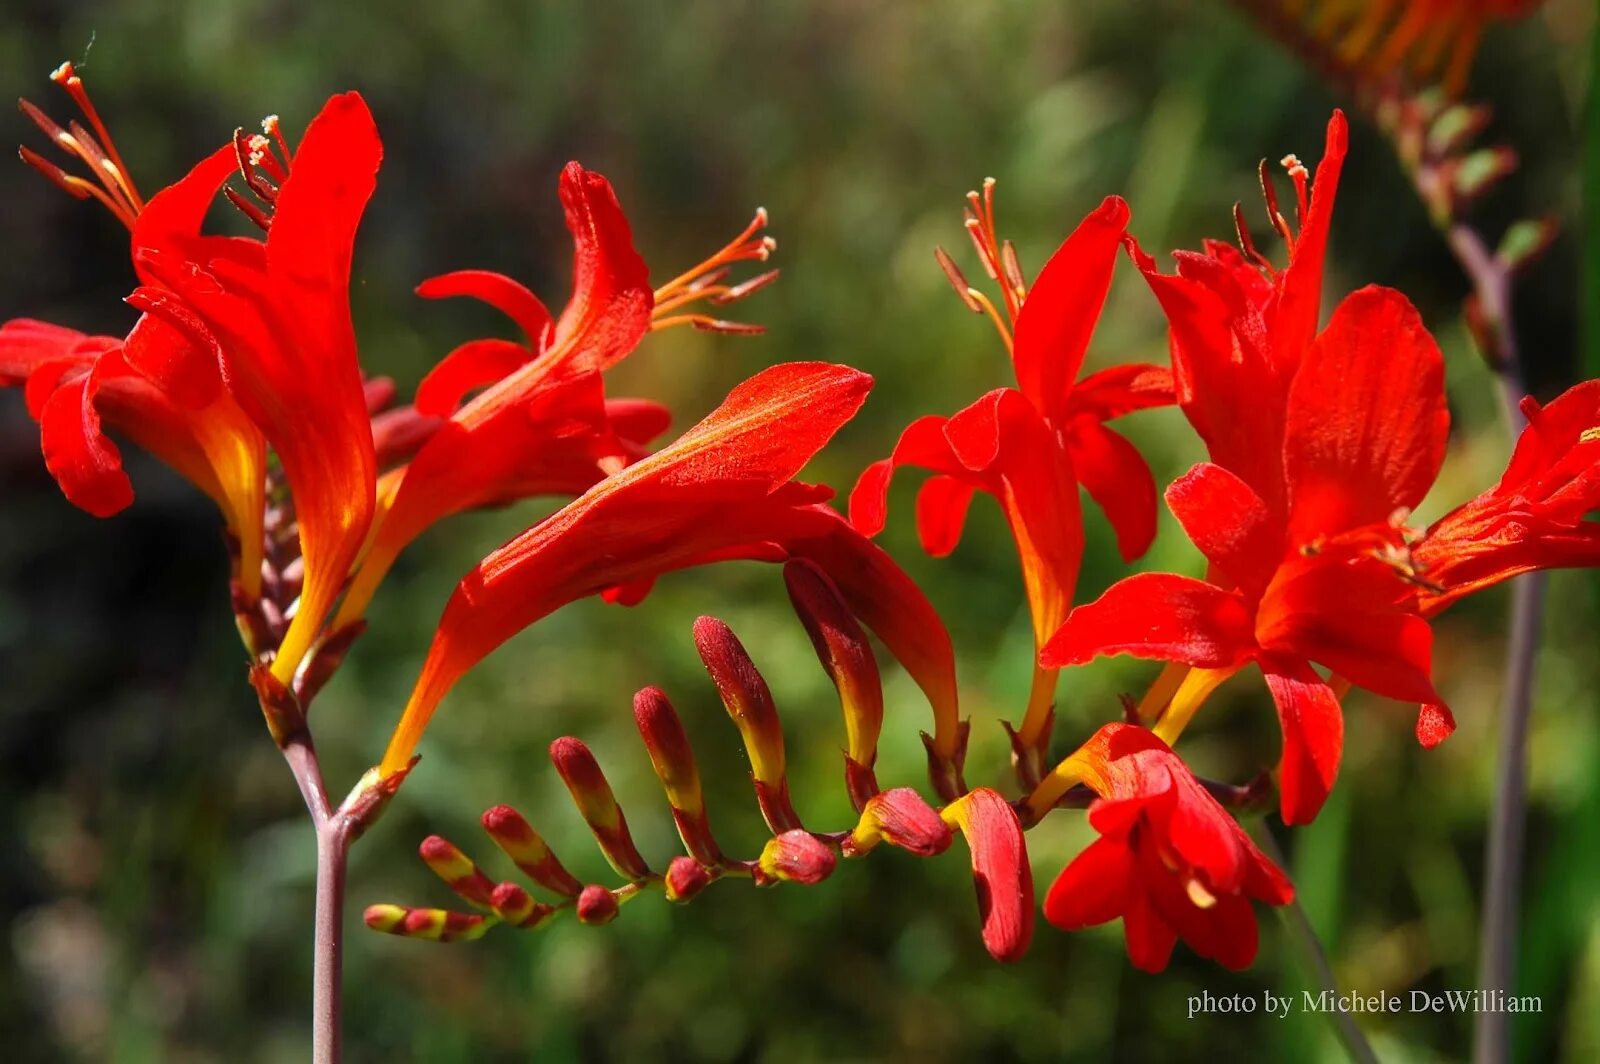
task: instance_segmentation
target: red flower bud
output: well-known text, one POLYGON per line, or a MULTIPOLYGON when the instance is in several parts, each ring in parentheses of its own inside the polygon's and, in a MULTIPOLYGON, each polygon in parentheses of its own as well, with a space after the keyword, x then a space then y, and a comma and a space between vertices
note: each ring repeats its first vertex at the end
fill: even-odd
POLYGON ((426 838, 419 847, 420 855, 429 868, 459 896, 470 903, 485 907, 492 907, 491 896, 495 885, 461 850, 441 836, 433 835, 426 838))
POLYGON ((618 901, 610 890, 600 885, 589 885, 584 887, 578 897, 576 905, 576 914, 579 921, 588 925, 604 925, 615 919, 619 911, 618 901))
POLYGON ((948 848, 952 838, 951 829, 915 790, 908 788, 896 788, 873 796, 868 802, 857 825, 846 844, 847 855, 853 856, 869 852, 882 840, 922 857, 935 856, 948 848))
POLYGON ((653 766, 667 796, 680 836, 691 855, 700 863, 714 867, 722 864, 723 856, 711 833, 696 763, 680 719, 664 693, 657 688, 647 687, 637 693, 634 700, 635 719, 650 755, 653 766))
POLYGON ((550 749, 551 760, 607 859, 619 874, 633 880, 645 879, 652 873, 634 844, 623 813, 600 767, 585 744, 573 737, 561 737, 552 743, 550 749))
POLYGON ((505 854, 533 881, 551 891, 569 897, 577 896, 583 886, 570 875, 544 841, 518 812, 510 806, 500 805, 491 808, 482 815, 481 822, 485 830, 505 854))
POLYGON ((848 757, 869 770, 874 763, 883 714, 883 695, 877 663, 866 635, 827 574, 813 562, 797 558, 785 564, 784 575, 792 605, 804 625, 819 659, 838 690, 846 728, 848 757))
POLYGON ((494 888, 490 897, 490 903, 498 917, 510 926, 526 929, 538 928, 557 911, 553 906, 536 901, 521 885, 505 881, 494 888))
POLYGON ((668 868, 665 878, 666 897, 672 902, 686 902, 702 891, 714 878, 713 871, 690 857, 681 856, 673 859, 668 868))
POLYGON ((832 850, 803 829, 794 829, 783 833, 770 840, 763 849, 758 862, 758 871, 770 879, 813 885, 826 879, 836 867, 836 859, 832 850))

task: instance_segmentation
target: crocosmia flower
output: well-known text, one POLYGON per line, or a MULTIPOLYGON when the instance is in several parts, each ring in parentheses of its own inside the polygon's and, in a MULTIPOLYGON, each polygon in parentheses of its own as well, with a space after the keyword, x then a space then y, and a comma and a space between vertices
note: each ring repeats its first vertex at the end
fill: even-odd
MULTIPOLYGON (((867 534, 877 534, 887 521, 887 492, 894 469, 905 464, 932 471, 917 500, 917 526, 924 548, 937 557, 950 553, 958 543, 973 494, 983 491, 999 501, 1017 545, 1038 647, 1060 626, 1071 606, 1084 545, 1078 490, 1081 485, 1108 515, 1124 559, 1136 559, 1149 547, 1155 529, 1155 487, 1148 467, 1132 444, 1103 423, 1134 411, 1172 402, 1171 379, 1164 367, 1126 364, 1078 377, 1110 284, 1129 216, 1127 204, 1113 196, 1090 214, 1057 250, 1031 285, 1025 282, 1010 243, 1000 244, 995 231, 991 181, 981 195, 971 194, 967 225, 987 272, 1000 282, 1005 315, 964 279, 941 250, 939 261, 970 308, 989 314, 1010 351, 1018 387, 993 390, 954 416, 925 416, 906 428, 891 456, 867 468, 849 499, 851 520, 867 534)), ((1026 713, 1014 737, 1023 778, 1035 778, 1049 740, 1057 669, 1037 667, 1026 713)))
POLYGON ((1329 153, 1312 197, 1295 162, 1303 226, 1298 239, 1273 205, 1272 214, 1293 247, 1290 267, 1271 274, 1216 246, 1206 255, 1181 255, 1178 276, 1160 275, 1147 260, 1146 273, 1169 315, 1180 405, 1207 444, 1213 460, 1195 467, 1166 492, 1167 505, 1210 564, 1209 580, 1152 572, 1122 580, 1095 602, 1077 609, 1044 649, 1046 665, 1078 665, 1103 654, 1124 653, 1193 667, 1169 705, 1150 706, 1158 735, 1173 742, 1211 689, 1251 662, 1264 672, 1285 732, 1280 782, 1284 820, 1302 824, 1314 818, 1332 785, 1342 751, 1343 725, 1337 689, 1311 666, 1317 662, 1350 682, 1387 696, 1421 704, 1429 717, 1448 716, 1431 682, 1431 630, 1417 608, 1418 572, 1404 520, 1430 488, 1442 463, 1448 430, 1441 354, 1408 301, 1396 291, 1371 286, 1347 297, 1320 333, 1315 332, 1323 246, 1336 180, 1344 143, 1343 117, 1329 124, 1329 153))
POLYGON ((1250 966, 1258 949, 1258 930, 1251 900, 1282 906, 1293 900, 1293 887, 1281 870, 1263 855, 1238 824, 1163 742, 1144 728, 1115 724, 1104 727, 1077 755, 1084 781, 1099 796, 1088 809, 1089 822, 1101 836, 1065 868, 1048 891, 1043 908, 1047 921, 1064 930, 1076 930, 1122 918, 1129 957, 1135 966, 1147 972, 1163 971, 1179 938, 1198 954, 1236 970, 1250 966))
POLYGON ((1584 518, 1600 505, 1600 380, 1577 384, 1544 407, 1530 397, 1521 406, 1528 421, 1502 479, 1492 488, 1433 523, 1411 552, 1427 576, 1430 585, 1418 591, 1423 611, 1434 614, 1464 596, 1533 569, 1600 566, 1600 523, 1584 518))
MULTIPOLYGON (((107 426, 119 431, 176 470, 218 503, 235 549, 235 575, 248 595, 259 591, 266 460, 263 436, 225 387, 215 358, 160 314, 146 312, 125 337, 89 336, 70 328, 20 318, 0 325, 0 386, 25 385, 28 410, 40 423, 45 464, 71 502, 95 516, 110 516, 130 505, 134 494, 117 447, 105 434, 107 426)), ((129 229, 134 250, 163 235, 175 239, 195 239, 211 196, 199 202, 192 194, 194 174, 146 201, 139 193, 72 64, 65 64, 51 76, 77 102, 90 127, 72 121, 64 130, 26 101, 21 107, 61 150, 87 166, 93 180, 72 176, 24 146, 21 157, 71 194, 98 201, 129 229)), ((142 289, 129 301, 147 311, 171 300, 141 268, 142 289)))
POLYGON ((955 759, 955 672, 947 634, 919 591, 893 563, 826 505, 828 489, 791 479, 864 402, 871 378, 847 367, 816 362, 776 366, 739 385, 715 411, 664 449, 603 479, 577 499, 490 555, 462 581, 447 606, 423 669, 380 767, 385 775, 402 771, 439 702, 465 672, 512 635, 569 602, 593 594, 634 602, 661 573, 728 559, 784 560, 809 557, 831 577, 852 609, 880 636, 928 693, 936 711, 935 749, 955 759))

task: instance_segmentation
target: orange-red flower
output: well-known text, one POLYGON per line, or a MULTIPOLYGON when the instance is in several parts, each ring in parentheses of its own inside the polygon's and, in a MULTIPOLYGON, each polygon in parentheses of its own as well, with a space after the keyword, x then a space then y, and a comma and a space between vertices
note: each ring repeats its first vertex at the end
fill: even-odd
MULTIPOLYGON (((1010 246, 995 237, 991 182, 981 199, 973 193, 967 223, 989 274, 999 280, 1014 339, 994 306, 968 285, 941 250, 940 261, 971 308, 988 311, 1009 346, 1019 387, 997 389, 951 417, 925 416, 907 427, 890 458, 875 463, 863 473, 850 498, 851 520, 864 532, 875 535, 886 523, 889 482, 897 466, 913 465, 933 472, 916 501, 918 529, 925 550, 940 557, 956 547, 973 493, 987 492, 1000 503, 1017 544, 1038 647, 1059 627, 1070 609, 1084 544, 1078 490, 1080 483, 1108 515, 1124 558, 1131 560, 1146 551, 1155 528, 1155 488, 1149 469, 1132 444, 1103 423, 1124 413, 1172 402, 1171 378, 1165 369, 1151 365, 1122 365, 1077 378, 1108 290, 1130 212, 1121 198, 1109 198, 1086 218, 1053 255, 1030 288, 1025 284, 1010 246)), ((1040 667, 1016 741, 1025 775, 1035 771, 1048 741, 1057 670, 1040 667)))
POLYGON ((261 207, 231 193, 230 197, 268 230, 264 241, 155 232, 135 246, 136 261, 182 301, 168 319, 210 348, 240 406, 260 428, 281 463, 294 503, 306 573, 299 603, 271 668, 281 682, 288 682, 317 637, 366 538, 374 507, 375 455, 348 298, 355 230, 374 187, 382 150, 370 112, 359 95, 350 93, 332 97, 310 124, 297 150, 291 152, 281 139, 243 138, 202 164, 196 199, 209 203, 228 176, 241 168, 261 207))
POLYGON ((385 775, 403 770, 438 703, 466 671, 516 632, 575 599, 610 591, 630 601, 660 573, 735 558, 781 561, 796 556, 810 558, 826 570, 856 614, 879 634, 926 691, 935 706, 937 746, 955 756, 955 672, 948 636, 919 591, 893 563, 824 504, 829 490, 791 479, 864 401, 871 378, 847 367, 803 362, 771 368, 736 387, 718 409, 666 448, 603 479, 570 504, 491 554, 462 581, 446 608, 420 675, 380 767, 385 775))
MULTIPOLYGON (((236 575, 248 595, 259 591, 266 446, 260 433, 224 387, 215 358, 158 314, 144 313, 126 337, 93 336, 42 322, 20 319, 0 325, 0 386, 25 384, 28 410, 40 423, 45 464, 71 502, 96 516, 108 517, 129 505, 134 495, 117 446, 105 435, 106 426, 120 431, 179 472, 217 502, 237 550, 236 575)), ((63 130, 26 101, 22 108, 57 146, 86 165, 94 181, 70 175, 27 148, 20 149, 24 159, 77 198, 96 198, 130 229, 134 249, 165 233, 176 240, 195 238, 214 188, 198 203, 192 191, 203 167, 145 203, 71 64, 65 64, 51 76, 75 99, 91 128, 73 122, 63 130)), ((169 299, 141 269, 142 289, 129 301, 146 310, 169 299)))
POLYGON ((1168 505, 1210 564, 1209 581, 1155 572, 1130 577, 1072 615, 1043 651, 1045 665, 1064 666, 1119 652, 1196 668, 1154 727, 1170 743, 1215 685, 1251 661, 1262 669, 1277 705, 1285 736, 1280 778, 1284 820, 1302 824, 1314 818, 1333 783, 1342 748, 1343 725, 1337 691, 1310 666, 1313 661, 1374 692, 1425 705, 1429 719, 1448 716, 1431 683, 1431 631, 1416 606, 1417 573, 1402 523, 1433 483, 1443 458, 1448 428, 1441 354, 1408 301, 1396 291, 1371 286, 1346 298, 1321 334, 1315 334, 1321 262, 1345 136, 1343 116, 1335 114, 1314 198, 1295 162, 1302 226, 1297 237, 1272 203, 1274 222, 1292 246, 1291 265, 1280 273, 1257 272, 1244 257, 1214 246, 1207 255, 1180 254, 1178 276, 1159 275, 1147 258, 1141 262, 1170 319, 1179 404, 1206 442, 1212 458, 1170 486, 1168 505))
POLYGON ((1163 970, 1179 937, 1197 953, 1236 970, 1246 968, 1257 954, 1258 932, 1251 900, 1282 906, 1293 899, 1293 886, 1163 741, 1143 728, 1115 723, 1102 728, 1079 753, 1084 781, 1099 797, 1089 808, 1089 820, 1101 836, 1060 873, 1043 904, 1045 919, 1062 930, 1076 930, 1122 918, 1128 954, 1136 967, 1152 973, 1163 970))
POLYGON ((1600 503, 1600 381, 1590 380, 1574 386, 1544 407, 1529 397, 1522 407, 1528 421, 1502 479, 1492 488, 1436 521, 1412 549, 1412 556, 1430 585, 1418 591, 1422 612, 1435 614, 1464 596, 1534 569, 1600 566, 1600 522, 1584 520, 1600 503))

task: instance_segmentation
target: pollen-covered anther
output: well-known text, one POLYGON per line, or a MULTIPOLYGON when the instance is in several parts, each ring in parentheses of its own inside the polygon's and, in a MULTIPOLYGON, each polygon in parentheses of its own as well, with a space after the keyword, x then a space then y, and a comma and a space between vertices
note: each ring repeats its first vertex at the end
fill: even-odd
POLYGON ((549 751, 551 760, 607 860, 619 874, 636 881, 648 878, 652 873, 632 840, 625 817, 605 776, 587 746, 575 737, 562 737, 552 743, 549 751))
POLYGON ((923 857, 935 856, 948 848, 952 839, 951 829, 917 792, 910 788, 895 788, 874 796, 868 801, 857 825, 844 843, 846 857, 868 853, 882 841, 923 857))
POLYGON ((1217 898, 1197 876, 1189 876, 1185 882, 1185 892, 1190 901, 1197 907, 1201 909, 1209 909, 1217 905, 1217 898))
POLYGON ((607 924, 616 918, 620 909, 618 900, 611 890, 599 885, 587 885, 579 893, 575 907, 576 918, 583 924, 595 926, 607 924))
POLYGON ((88 169, 93 180, 70 174, 25 146, 18 149, 20 158, 69 194, 79 199, 95 198, 131 230, 144 204, 109 133, 72 65, 69 61, 57 68, 49 77, 67 92, 88 122, 88 128, 74 120, 63 129, 27 100, 19 100, 19 108, 59 149, 83 163, 88 169))
POLYGON ((502 851, 534 882, 555 893, 568 897, 576 897, 583 887, 564 867, 542 838, 515 809, 507 805, 498 805, 485 811, 480 820, 485 831, 502 851))
POLYGON ((735 264, 747 261, 765 262, 777 248, 776 239, 762 233, 768 222, 767 210, 758 207, 753 219, 736 238, 705 260, 654 290, 651 329, 656 330, 689 324, 698 330, 747 335, 765 332, 762 326, 723 320, 704 313, 683 309, 697 303, 721 306, 740 301, 773 283, 779 275, 779 270, 770 270, 738 284, 727 284, 726 280, 735 264))
POLYGON ((781 881, 812 885, 819 883, 831 875, 837 863, 833 850, 804 829, 795 829, 778 834, 765 845, 757 863, 759 873, 769 881, 781 881))
POLYGON ((472 904, 487 908, 493 908, 491 898, 496 885, 460 849, 441 836, 433 835, 425 839, 419 846, 420 855, 429 868, 457 895, 472 904))

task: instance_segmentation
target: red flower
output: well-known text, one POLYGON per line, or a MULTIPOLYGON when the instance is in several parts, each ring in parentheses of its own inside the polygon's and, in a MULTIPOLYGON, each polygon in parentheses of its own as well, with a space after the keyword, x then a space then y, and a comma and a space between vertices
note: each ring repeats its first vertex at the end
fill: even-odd
POLYGON ((1600 381, 1590 380, 1574 386, 1543 408, 1531 396, 1522 403, 1528 421, 1500 483, 1435 522, 1413 549, 1413 557, 1431 585, 1419 591, 1420 609, 1430 615, 1441 611, 1457 599, 1534 569, 1600 566, 1600 523, 1583 519, 1600 504, 1600 381))
POLYGON ((288 682, 318 634, 366 538, 374 509, 375 455, 348 300, 353 244, 357 225, 374 187, 382 149, 370 112, 358 94, 333 96, 310 124, 296 152, 278 140, 279 160, 267 138, 241 138, 197 169, 195 201, 206 203, 241 162, 251 189, 266 205, 258 208, 230 190, 230 198, 268 230, 265 241, 210 237, 195 240, 174 232, 157 232, 135 246, 136 262, 182 299, 182 311, 171 316, 212 349, 238 402, 261 429, 280 461, 294 501, 306 576, 298 607, 271 668, 280 681, 288 682))
POLYGON ((1334 38, 1342 58, 1370 77, 1381 78, 1402 67, 1424 82, 1439 80, 1452 96, 1462 92, 1484 30, 1492 23, 1520 18, 1534 11, 1544 0, 1367 0, 1363 3, 1339 5, 1327 4, 1325 12, 1314 17, 1318 32, 1334 38))
MULTIPOLYGON (((25 385, 29 412, 40 421, 45 464, 71 502, 96 516, 107 517, 130 505, 134 495, 117 447, 105 434, 105 426, 119 430, 184 476, 217 502, 236 547, 235 575, 251 597, 259 591, 262 548, 261 527, 264 502, 265 445, 262 436, 225 389, 215 359, 160 315, 145 313, 124 339, 94 335, 22 318, 0 325, 0 386, 25 385)), ((65 64, 51 76, 76 100, 94 132, 74 122, 64 131, 26 101, 22 108, 62 149, 86 164, 95 181, 69 175, 27 148, 20 149, 23 159, 78 198, 96 198, 130 229, 135 249, 161 233, 178 240, 195 238, 214 188, 198 203, 192 191, 206 164, 145 204, 71 64, 65 64)), ((170 296, 147 286, 129 300, 142 310, 167 301, 170 296)), ((140 269, 140 280, 150 286, 154 281, 140 269)))
MULTIPOLYGON (((1171 320, 1179 402, 1213 456, 1170 487, 1168 505, 1210 564, 1211 583, 1169 574, 1141 574, 1116 584, 1094 603, 1076 609, 1043 651, 1049 666, 1079 665, 1103 654, 1125 653, 1196 668, 1155 728, 1170 743, 1214 686, 1250 661, 1262 668, 1277 705, 1285 736, 1280 778, 1283 817, 1291 824, 1313 820, 1332 785, 1342 750, 1342 720, 1336 690, 1310 667, 1313 661, 1378 694, 1425 704, 1434 718, 1447 713, 1430 683, 1431 631, 1416 609, 1417 572, 1400 522, 1429 490, 1442 461, 1448 428, 1441 355, 1408 301, 1395 291, 1370 286, 1348 297, 1315 339, 1316 293, 1334 187, 1320 181, 1309 203, 1299 164, 1303 227, 1297 242, 1274 206, 1273 214, 1295 251, 1288 269, 1266 278, 1216 247, 1207 256, 1181 255, 1179 276, 1160 276, 1146 259, 1145 269, 1171 320)), ((1336 177, 1344 141, 1343 117, 1336 114, 1329 128, 1328 174, 1336 177)))
POLYGON ((948 635, 919 591, 891 561, 824 504, 828 490, 791 479, 863 402, 871 379, 849 368, 817 362, 776 366, 739 385, 719 408, 665 449, 598 482, 576 500, 490 555, 462 581, 448 604, 415 688, 381 763, 385 775, 403 770, 438 703, 466 671, 516 632, 575 599, 604 592, 631 602, 660 573, 735 558, 781 561, 795 556, 811 558, 828 573, 858 616, 878 633, 922 686, 936 708, 936 748, 956 756, 954 665, 948 635))
POLYGON ((1199 954, 1236 970, 1250 966, 1258 949, 1257 925, 1250 900, 1281 906, 1293 900, 1293 886, 1160 739, 1142 728, 1114 723, 1103 728, 1080 752, 1085 782, 1100 796, 1089 808, 1089 821, 1101 835, 1060 874, 1045 897, 1044 915, 1055 927, 1072 931, 1122 918, 1129 957, 1135 966, 1150 973, 1163 970, 1179 937, 1199 954))
MULTIPOLYGON (((1103 426, 1107 419, 1173 401, 1168 371, 1153 365, 1118 366, 1077 379, 1106 294, 1130 213, 1123 201, 1112 196, 1082 222, 1050 259, 1030 289, 1024 284, 1009 245, 999 245, 994 232, 992 184, 986 184, 983 200, 972 194, 968 225, 989 273, 1001 280, 1005 305, 1016 334, 1013 342, 993 305, 968 285, 941 250, 940 261, 973 310, 986 308, 1010 347, 1019 387, 997 389, 951 417, 926 416, 908 426, 890 457, 867 468, 849 499, 851 520, 861 531, 874 536, 886 524, 888 484, 896 467, 910 464, 937 474, 923 485, 917 504, 918 529, 924 548, 937 557, 950 553, 958 543, 973 493, 983 491, 999 501, 1017 543, 1038 646, 1058 628, 1070 608, 1084 544, 1078 493, 1080 483, 1108 514, 1124 558, 1131 560, 1147 550, 1155 528, 1155 487, 1146 463, 1126 439, 1103 426)), ((1016 741, 1032 773, 1047 744, 1056 670, 1036 669, 1032 695, 1016 741)))

